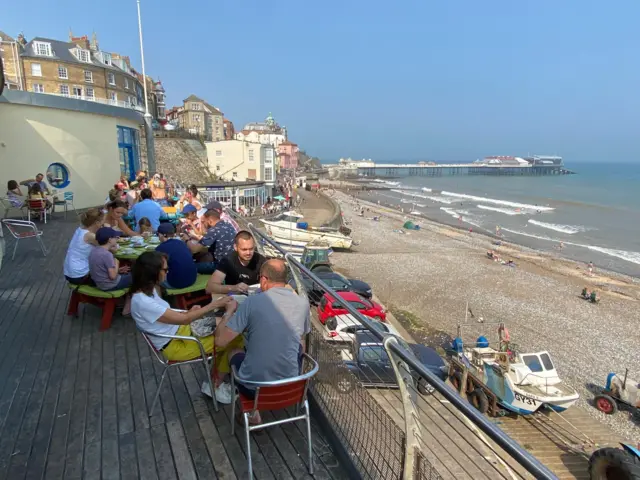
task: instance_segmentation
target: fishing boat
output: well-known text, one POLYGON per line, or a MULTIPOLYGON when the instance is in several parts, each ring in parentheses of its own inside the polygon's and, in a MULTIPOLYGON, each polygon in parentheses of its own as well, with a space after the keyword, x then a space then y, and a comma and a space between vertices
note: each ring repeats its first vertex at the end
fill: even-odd
POLYGON ((562 412, 576 403, 580 395, 576 391, 561 380, 549 353, 545 351, 526 353, 519 353, 517 345, 510 342, 509 334, 503 323, 499 323, 498 333, 499 341, 497 348, 491 347, 486 337, 480 336, 472 347, 463 344, 459 325, 458 336, 452 344, 458 361, 452 363, 462 366, 462 370, 453 369, 451 376, 452 383, 459 386, 466 370, 470 379, 466 388, 470 399, 477 407, 485 403, 485 412, 491 402, 484 389, 473 385, 475 381, 481 382, 496 398, 499 405, 506 410, 523 415, 529 415, 545 407, 557 412, 562 412))
POLYGON ((331 248, 347 249, 351 248, 353 241, 351 237, 334 228, 322 227, 317 228, 311 227, 304 221, 302 215, 293 211, 286 211, 271 219, 260 219, 265 226, 267 232, 278 244, 294 247, 303 247, 310 242, 320 239, 325 240, 331 248))

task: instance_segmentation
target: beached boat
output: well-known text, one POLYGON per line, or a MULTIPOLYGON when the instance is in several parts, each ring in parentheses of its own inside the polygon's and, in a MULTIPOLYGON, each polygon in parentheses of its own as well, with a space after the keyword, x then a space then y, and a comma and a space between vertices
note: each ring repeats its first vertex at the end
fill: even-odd
POLYGON ((303 221, 303 216, 293 211, 287 211, 269 220, 261 219, 265 226, 267 233, 278 243, 282 245, 287 245, 295 247, 302 247, 312 241, 320 239, 325 240, 331 248, 350 249, 354 240, 337 229, 325 227, 316 228, 310 227, 307 223, 303 221))
MULTIPOLYGON (((460 336, 454 340, 454 349, 458 365, 462 365, 474 379, 478 380, 494 394, 502 408, 521 415, 529 415, 546 406, 559 413, 575 404, 580 396, 576 391, 561 380, 548 352, 544 351, 528 353, 516 352, 517 346, 509 342, 509 336, 504 324, 499 324, 499 334, 500 340, 498 349, 492 348, 485 336, 479 337, 474 346, 465 346, 460 336)), ((473 403, 477 406, 490 403, 484 391, 473 387, 469 396, 473 403), (484 399, 474 398, 484 395, 484 399)), ((463 371, 452 371, 452 381, 454 385, 463 378, 463 371)))

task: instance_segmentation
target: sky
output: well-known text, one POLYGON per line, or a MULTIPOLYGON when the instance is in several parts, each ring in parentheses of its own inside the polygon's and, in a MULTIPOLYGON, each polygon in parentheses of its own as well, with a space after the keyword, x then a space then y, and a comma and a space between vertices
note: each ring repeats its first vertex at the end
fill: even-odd
MULTIPOLYGON (((640 162, 640 0, 595 1, 589 0, 488 1, 458 0, 454 2, 357 0, 312 2, 297 0, 258 1, 182 0, 141 0, 147 74, 162 80, 170 106, 179 104, 192 92, 220 108, 239 130, 248 121, 263 121, 270 111, 279 123, 288 127, 289 138, 310 154, 330 163, 341 157, 368 158, 378 161, 471 161, 489 155, 559 154, 569 162, 593 161, 640 162)), ((141 69, 135 0, 112 0, 106 4, 73 0, 29 0, 29 9, 14 2, 3 6, 0 29, 13 36, 22 31, 28 40, 36 36, 66 40, 70 27, 77 36, 95 31, 102 49, 129 55, 135 68, 141 69)))

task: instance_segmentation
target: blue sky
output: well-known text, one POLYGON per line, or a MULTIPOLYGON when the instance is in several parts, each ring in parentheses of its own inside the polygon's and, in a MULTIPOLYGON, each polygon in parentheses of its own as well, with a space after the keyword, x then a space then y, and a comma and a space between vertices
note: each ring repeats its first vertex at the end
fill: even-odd
MULTIPOLYGON (((342 156, 380 160, 407 160, 466 161, 493 154, 560 154, 568 161, 640 161, 640 34, 638 30, 640 0, 619 0, 609 4, 588 0, 491 1, 461 0, 450 2, 357 0, 313 2, 293 1, 142 0, 147 73, 164 81, 169 104, 178 104, 192 92, 221 108, 239 129, 245 122, 262 120, 270 112, 289 129, 290 139, 327 162, 342 156)), ((30 0, 28 8, 11 2, 4 6, 0 29, 13 36, 22 31, 28 39, 38 35, 65 40, 70 26, 75 35, 97 33, 102 48, 130 55, 135 66, 140 67, 135 0, 112 0, 107 4, 66 0, 30 0)))

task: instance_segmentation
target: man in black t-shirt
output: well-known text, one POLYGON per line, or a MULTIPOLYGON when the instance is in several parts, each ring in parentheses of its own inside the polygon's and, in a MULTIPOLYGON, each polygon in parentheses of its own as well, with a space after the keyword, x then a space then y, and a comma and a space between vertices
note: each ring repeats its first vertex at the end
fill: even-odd
POLYGON ((255 241, 251 233, 243 230, 237 233, 234 240, 234 251, 229 255, 221 260, 216 267, 215 271, 207 283, 206 292, 210 294, 247 293, 249 285, 254 285, 260 282, 259 276, 260 268, 266 259, 255 250, 255 241))

